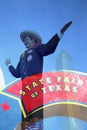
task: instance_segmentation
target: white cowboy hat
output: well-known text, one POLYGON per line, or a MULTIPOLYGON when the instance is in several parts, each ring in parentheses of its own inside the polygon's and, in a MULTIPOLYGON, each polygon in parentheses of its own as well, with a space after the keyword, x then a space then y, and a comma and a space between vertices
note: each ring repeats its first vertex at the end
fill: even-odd
POLYGON ((20 37, 23 42, 24 42, 25 37, 27 36, 31 37, 35 39, 37 43, 42 43, 42 39, 38 33, 34 31, 30 30, 29 31, 25 31, 21 32, 20 37))

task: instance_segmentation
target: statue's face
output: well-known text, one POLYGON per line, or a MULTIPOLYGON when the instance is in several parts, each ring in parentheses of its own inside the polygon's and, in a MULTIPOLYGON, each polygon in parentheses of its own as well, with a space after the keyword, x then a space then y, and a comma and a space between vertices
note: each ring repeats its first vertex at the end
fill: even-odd
POLYGON ((36 44, 35 41, 35 39, 28 36, 26 36, 24 40, 24 44, 26 48, 30 48, 35 45, 33 44, 36 44))

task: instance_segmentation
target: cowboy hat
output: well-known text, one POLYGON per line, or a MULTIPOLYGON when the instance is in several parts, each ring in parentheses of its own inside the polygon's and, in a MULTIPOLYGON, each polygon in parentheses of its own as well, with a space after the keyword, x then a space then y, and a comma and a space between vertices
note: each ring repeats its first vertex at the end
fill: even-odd
POLYGON ((28 36, 35 39, 37 43, 42 43, 42 40, 40 36, 37 32, 30 30, 29 31, 25 31, 21 32, 20 37, 23 42, 24 42, 25 37, 28 36))

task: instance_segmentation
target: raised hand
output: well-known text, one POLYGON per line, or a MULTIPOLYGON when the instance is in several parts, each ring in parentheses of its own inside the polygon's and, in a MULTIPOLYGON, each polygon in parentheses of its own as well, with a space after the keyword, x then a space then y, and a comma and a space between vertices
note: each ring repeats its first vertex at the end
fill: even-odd
POLYGON ((66 23, 60 31, 62 34, 67 30, 72 23, 72 21, 71 21, 67 23, 66 23))
POLYGON ((11 64, 10 58, 8 59, 6 59, 5 63, 7 67, 10 63, 11 64))

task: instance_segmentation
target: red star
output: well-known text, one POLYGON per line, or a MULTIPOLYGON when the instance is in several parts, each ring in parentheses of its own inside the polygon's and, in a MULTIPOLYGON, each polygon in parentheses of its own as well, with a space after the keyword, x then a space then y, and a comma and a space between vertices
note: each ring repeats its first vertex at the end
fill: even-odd
POLYGON ((2 103, 4 104, 0 104, 0 106, 3 110, 4 112, 11 109, 10 108, 10 107, 7 102, 2 103))

